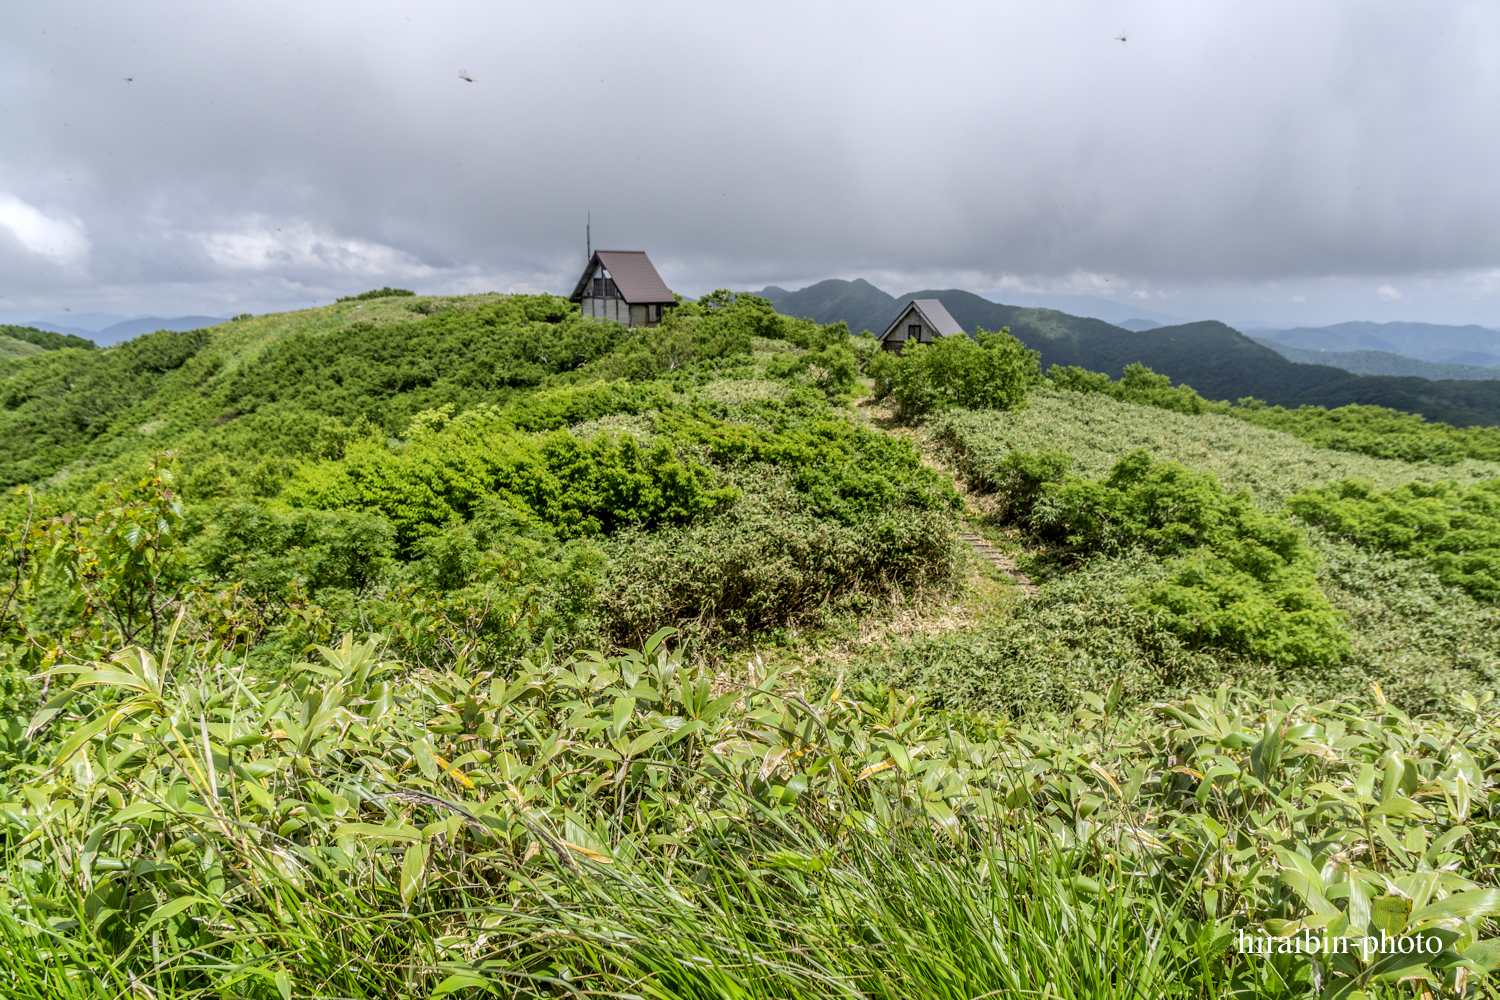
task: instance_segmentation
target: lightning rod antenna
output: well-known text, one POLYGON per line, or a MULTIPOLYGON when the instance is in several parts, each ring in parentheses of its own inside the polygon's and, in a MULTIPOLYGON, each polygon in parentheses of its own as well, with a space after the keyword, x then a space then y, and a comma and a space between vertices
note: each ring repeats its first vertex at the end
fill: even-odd
POLYGON ((586 251, 588 260, 592 260, 591 241, 591 211, 586 218, 586 251))

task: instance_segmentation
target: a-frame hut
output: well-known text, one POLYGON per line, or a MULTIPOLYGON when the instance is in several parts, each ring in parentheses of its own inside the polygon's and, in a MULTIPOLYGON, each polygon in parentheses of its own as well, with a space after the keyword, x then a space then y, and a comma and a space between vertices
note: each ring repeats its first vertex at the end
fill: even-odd
POLYGON ((900 353, 907 342, 933 343, 936 338, 955 335, 966 335, 964 330, 937 299, 911 300, 902 310, 879 338, 884 349, 900 353))
POLYGON ((654 326, 661 322, 665 310, 676 306, 676 299, 643 251, 611 251, 602 250, 593 253, 570 298, 580 304, 582 315, 598 319, 611 319, 628 326, 654 326))

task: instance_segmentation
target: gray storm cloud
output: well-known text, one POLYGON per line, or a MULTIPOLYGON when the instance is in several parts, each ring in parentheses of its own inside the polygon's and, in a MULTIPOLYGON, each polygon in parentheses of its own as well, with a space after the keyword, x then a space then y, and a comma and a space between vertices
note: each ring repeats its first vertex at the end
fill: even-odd
POLYGON ((1052 286, 1176 290, 1340 282, 1416 296, 1423 282, 1489 301, 1500 291, 1500 193, 1492 181, 1500 140, 1500 9, 1491 4, 1253 3, 616 4, 12 4, 0 11, 0 303, 17 309, 63 302, 283 305, 396 281, 434 290, 561 289, 581 259, 584 213, 593 212, 596 245, 648 247, 673 283, 686 290, 864 274, 900 284, 962 284, 981 289, 1052 286))

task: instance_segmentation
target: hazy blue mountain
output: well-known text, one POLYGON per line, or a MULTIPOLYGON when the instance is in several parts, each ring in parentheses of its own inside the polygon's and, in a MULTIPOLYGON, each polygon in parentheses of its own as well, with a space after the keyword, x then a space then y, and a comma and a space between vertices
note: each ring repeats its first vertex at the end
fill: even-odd
POLYGON ((752 293, 771 301, 776 302, 792 293, 781 287, 772 285, 766 287, 758 292, 752 293))
MULTIPOLYGON (((100 346, 108 346, 132 339, 142 334, 163 330, 184 331, 217 325, 229 321, 225 318, 202 316, 183 316, 174 318, 146 317, 131 319, 121 319, 97 330, 84 326, 69 327, 44 320, 35 321, 24 325, 57 333, 74 335, 90 339, 100 346)), ((83 314, 83 317, 98 317, 106 314, 83 314)))
POLYGON ((55 324, 42 320, 27 322, 24 326, 57 334, 81 337, 87 339, 93 339, 98 336, 97 331, 82 327, 55 324))
POLYGON ((1481 380, 1500 379, 1500 367, 1429 362, 1386 351, 1360 350, 1343 352, 1296 348, 1267 338, 1251 337, 1295 363, 1329 365, 1357 374, 1403 376, 1410 376, 1431 380, 1481 380))
POLYGON ((1040 355, 1042 366, 1075 365, 1119 377, 1126 365, 1137 361, 1190 386, 1209 399, 1232 400, 1252 395, 1269 403, 1291 407, 1307 404, 1334 407, 1355 403, 1384 406, 1463 426, 1500 424, 1500 381, 1431 381, 1416 377, 1357 375, 1334 366, 1295 363, 1224 324, 1212 320, 1137 331, 1053 310, 999 304, 963 290, 925 290, 894 297, 864 281, 831 279, 790 294, 775 304, 778 311, 827 323, 845 319, 853 330, 883 331, 902 304, 913 298, 937 298, 966 331, 1006 328, 1040 355))
POLYGON ((1430 362, 1476 365, 1500 365, 1500 331, 1472 324, 1461 326, 1407 322, 1378 323, 1366 322, 1348 322, 1325 327, 1252 330, 1253 335, 1305 350, 1349 352, 1359 350, 1383 351, 1430 362))
POLYGON ((22 324, 36 328, 77 335, 92 334, 130 318, 122 315, 94 312, 77 313, 65 312, 60 314, 45 316, 38 321, 22 324))
POLYGON ((1141 332, 1158 328, 1167 324, 1161 323, 1146 319, 1134 318, 1122 321, 1116 324, 1122 328, 1135 332, 1141 332))
POLYGON ((228 318, 201 316, 185 316, 172 318, 149 317, 124 321, 113 325, 99 332, 93 339, 101 345, 118 343, 146 333, 162 330, 185 331, 214 326, 228 322, 228 318))
POLYGON ((1121 302, 1099 296, 1037 293, 1003 292, 1002 296, 1006 302, 1018 306, 1059 310, 1075 316, 1098 319, 1129 329, 1128 322, 1146 320, 1155 321, 1157 325, 1183 324, 1183 317, 1161 313, 1145 308, 1136 301, 1121 302))

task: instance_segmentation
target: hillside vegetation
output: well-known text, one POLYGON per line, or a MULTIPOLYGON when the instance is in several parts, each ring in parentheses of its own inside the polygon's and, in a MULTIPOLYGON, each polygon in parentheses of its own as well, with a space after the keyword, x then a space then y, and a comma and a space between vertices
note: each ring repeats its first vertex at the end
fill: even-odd
POLYGON ((0 611, 0 933, 9 994, 24 997, 871 997, 1304 997, 1495 995, 1500 741, 1492 692, 1500 678, 1493 435, 1374 408, 1315 410, 1213 402, 1144 368, 1042 370, 1037 351, 1002 327, 890 356, 840 323, 791 319, 760 297, 715 291, 648 330, 587 321, 556 296, 434 297, 381 288, 322 308, 7 362, 2 403, 6 584, 0 611), (1032 594, 959 541, 978 530, 1030 575, 1032 594), (1275 948, 1294 934, 1318 956, 1275 948))
POLYGON ((96 345, 90 340, 73 335, 56 333, 31 327, 0 324, 0 336, 34 346, 44 350, 56 350, 68 348, 94 349, 96 345))

